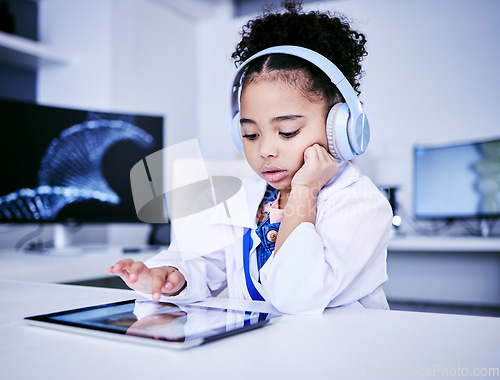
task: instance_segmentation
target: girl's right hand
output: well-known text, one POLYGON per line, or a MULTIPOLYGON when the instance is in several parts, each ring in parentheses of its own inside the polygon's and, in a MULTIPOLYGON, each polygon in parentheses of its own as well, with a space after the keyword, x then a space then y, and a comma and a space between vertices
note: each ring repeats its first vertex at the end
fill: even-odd
POLYGON ((132 289, 147 294, 152 294, 153 301, 159 301, 162 294, 169 296, 174 296, 181 292, 186 287, 186 281, 184 277, 175 267, 167 266, 149 269, 144 263, 130 259, 125 259, 120 261, 113 266, 106 269, 107 273, 117 275, 132 289))
POLYGON ((317 194, 326 183, 328 183, 338 170, 339 166, 338 162, 333 157, 324 147, 316 143, 304 150, 304 165, 295 173, 291 184, 292 188, 301 186, 305 186, 314 190, 317 194))

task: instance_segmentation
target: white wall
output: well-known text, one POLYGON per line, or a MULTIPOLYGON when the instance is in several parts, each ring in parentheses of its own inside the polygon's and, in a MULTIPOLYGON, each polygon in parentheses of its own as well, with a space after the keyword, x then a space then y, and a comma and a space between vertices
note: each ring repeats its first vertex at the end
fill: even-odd
POLYGON ((152 113, 166 116, 167 143, 171 144, 195 137, 197 100, 197 29, 194 23, 181 17, 155 2, 144 0, 53 0, 40 3, 40 40, 51 47, 74 57, 74 63, 66 67, 46 66, 38 71, 38 103, 114 111, 152 113))
POLYGON ((111 90, 109 84, 112 54, 110 49, 112 24, 109 22, 111 13, 111 2, 105 1, 91 0, 87 2, 81 1, 55 1, 39 2, 39 40, 43 43, 62 53, 72 56, 73 63, 67 66, 53 65, 42 67, 38 72, 37 95, 37 101, 42 104, 69 106, 108 108, 110 105, 111 90))
MULTIPOLYGON (((365 75, 362 81, 362 99, 372 127, 372 139, 368 152, 357 161, 362 170, 380 185, 397 185, 401 187, 399 198, 406 210, 411 211, 412 151, 414 144, 443 143, 500 136, 500 129, 494 111, 500 98, 497 93, 500 83, 498 64, 500 60, 500 25, 498 21, 500 2, 492 0, 351 0, 313 3, 303 6, 305 10, 314 9, 340 11, 354 21, 354 26, 367 35, 368 55, 364 62, 365 75)), ((203 151, 211 158, 235 158, 237 154, 230 141, 229 88, 234 67, 229 58, 237 42, 239 29, 250 17, 232 19, 230 13, 226 12, 202 23, 199 28, 200 38, 200 115, 198 129, 203 151)))

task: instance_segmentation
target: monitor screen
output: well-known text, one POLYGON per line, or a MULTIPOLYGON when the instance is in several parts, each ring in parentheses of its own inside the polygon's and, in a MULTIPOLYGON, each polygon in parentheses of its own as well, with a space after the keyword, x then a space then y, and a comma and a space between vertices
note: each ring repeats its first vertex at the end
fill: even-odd
POLYGON ((425 219, 440 218, 467 218, 500 217, 500 139, 486 141, 452 145, 432 146, 417 146, 414 150, 414 213, 417 218, 425 219))
POLYGON ((130 170, 135 163, 150 154, 163 148, 163 117, 120 113, 109 113, 44 106, 30 103, 0 99, 0 223, 50 222, 103 223, 138 222, 133 201, 130 182, 130 170))

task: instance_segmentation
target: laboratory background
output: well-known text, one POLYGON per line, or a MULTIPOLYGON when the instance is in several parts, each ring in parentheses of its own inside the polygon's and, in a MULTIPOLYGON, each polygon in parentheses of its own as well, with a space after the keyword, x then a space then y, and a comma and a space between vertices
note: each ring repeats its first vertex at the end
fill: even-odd
MULTIPOLYGON (((499 1, 490 0, 340 0, 336 1, 304 1, 304 10, 328 10, 345 14, 354 27, 366 34, 368 55, 363 62, 360 99, 370 121, 372 135, 368 152, 353 161, 362 173, 370 177, 391 202, 395 216, 387 260, 389 280, 384 289, 393 309, 500 316, 500 137, 500 124, 498 116, 500 44, 499 1)), ((44 132, 55 126, 49 116, 57 120, 67 117, 80 133, 89 133, 88 125, 80 123, 64 109, 87 112, 87 124, 103 115, 119 116, 131 134, 109 137, 112 142, 127 140, 131 145, 113 152, 119 157, 133 151, 132 161, 164 147, 195 139, 204 160, 236 166, 244 160, 231 140, 230 85, 236 68, 230 57, 238 41, 241 27, 267 4, 279 5, 279 1, 231 0, 0 0, 1 21, 0 42, 0 98, 3 102, 0 118, 1 150, 18 152, 1 155, 2 191, 12 184, 11 176, 32 175, 19 172, 44 132), (32 126, 12 125, 15 116, 29 112, 25 108, 49 117, 35 119, 32 126), (145 134, 134 129, 134 123, 144 125, 145 134), (149 134, 156 139, 154 144, 148 141, 149 134)), ((25 251, 52 238, 56 224, 19 223, 3 215, 0 221, 0 258, 4 263, 1 278, 68 283, 111 284, 104 267, 66 278, 50 274, 54 267, 47 266, 46 271, 14 268, 20 256, 37 259, 39 254, 25 251)), ((128 247, 134 254, 155 239, 151 232, 167 234, 168 229, 131 219, 128 212, 99 219, 91 209, 86 220, 68 218, 71 244, 128 247)), ((0 193, 1 201, 7 204, 8 192, 23 197, 18 188, 0 193)), ((40 169, 49 176, 54 166, 48 158, 40 169)), ((83 254, 74 260, 86 261, 89 255, 83 254)))

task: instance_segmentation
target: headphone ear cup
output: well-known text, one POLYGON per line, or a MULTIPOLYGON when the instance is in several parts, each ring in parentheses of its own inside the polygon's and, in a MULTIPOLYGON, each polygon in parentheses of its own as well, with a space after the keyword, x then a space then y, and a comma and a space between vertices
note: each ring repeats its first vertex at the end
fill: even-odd
POLYGON ((241 131, 240 116, 240 112, 237 112, 233 118, 232 121, 231 133, 232 135, 233 141, 239 151, 242 152, 244 151, 243 148, 241 131))
POLYGON ((337 103, 331 108, 327 117, 326 126, 326 131, 328 143, 328 148, 331 155, 338 161, 343 161, 352 159, 355 156, 349 144, 348 131, 349 109, 346 103, 337 103))

